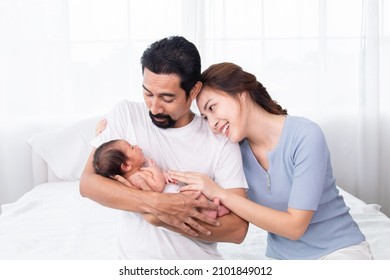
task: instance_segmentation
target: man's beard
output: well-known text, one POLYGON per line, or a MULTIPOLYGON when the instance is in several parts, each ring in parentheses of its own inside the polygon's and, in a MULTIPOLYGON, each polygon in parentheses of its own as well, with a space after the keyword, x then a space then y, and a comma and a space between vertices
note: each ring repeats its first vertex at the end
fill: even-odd
POLYGON ((176 120, 173 120, 170 115, 159 114, 153 115, 149 110, 149 115, 153 123, 157 126, 161 128, 172 128, 176 124, 176 120), (156 119, 156 118, 159 119, 166 119, 162 122, 154 120, 156 119))

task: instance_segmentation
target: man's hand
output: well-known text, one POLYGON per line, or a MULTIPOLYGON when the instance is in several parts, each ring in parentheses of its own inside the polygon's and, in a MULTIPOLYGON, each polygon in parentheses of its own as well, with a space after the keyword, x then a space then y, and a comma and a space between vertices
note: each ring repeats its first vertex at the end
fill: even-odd
POLYGON ((195 193, 191 196, 187 194, 175 193, 149 193, 152 197, 152 201, 151 205, 152 209, 151 213, 164 223, 173 226, 182 230, 188 234, 194 236, 198 236, 198 233, 202 233, 206 235, 211 235, 210 231, 199 223, 199 221, 215 226, 219 226, 219 221, 200 212, 199 209, 219 210, 217 205, 210 201, 206 200, 201 201, 196 199, 202 194, 199 192, 193 192, 195 193))

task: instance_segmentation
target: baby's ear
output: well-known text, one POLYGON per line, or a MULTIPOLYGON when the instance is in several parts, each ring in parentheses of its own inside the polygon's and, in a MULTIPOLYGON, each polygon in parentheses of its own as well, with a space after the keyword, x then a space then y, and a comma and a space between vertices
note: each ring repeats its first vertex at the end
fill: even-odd
POLYGON ((131 170, 132 168, 133 167, 129 164, 123 163, 121 165, 121 170, 125 172, 127 172, 131 170))

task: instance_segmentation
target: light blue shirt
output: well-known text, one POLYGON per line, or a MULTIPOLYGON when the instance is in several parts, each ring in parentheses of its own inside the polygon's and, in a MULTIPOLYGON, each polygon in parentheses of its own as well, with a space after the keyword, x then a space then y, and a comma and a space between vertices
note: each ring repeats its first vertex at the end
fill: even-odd
POLYGON ((268 153, 269 166, 268 171, 264 170, 254 156, 247 141, 241 143, 241 149, 245 173, 249 187, 248 194, 250 199, 262 205, 281 211, 287 211, 288 207, 296 209, 315 211, 312 219, 305 234, 299 240, 294 241, 272 233, 268 233, 267 248, 266 253, 268 257, 279 259, 316 259, 336 250, 363 242, 365 238, 358 226, 349 213, 349 209, 340 195, 333 176, 330 155, 323 132, 317 124, 307 119, 300 117, 287 116, 285 122, 280 139, 275 149, 268 153))

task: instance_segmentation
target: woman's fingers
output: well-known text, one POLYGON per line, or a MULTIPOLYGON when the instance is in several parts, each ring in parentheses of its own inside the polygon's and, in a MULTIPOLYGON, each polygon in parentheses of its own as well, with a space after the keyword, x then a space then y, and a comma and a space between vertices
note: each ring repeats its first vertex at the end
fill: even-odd
POLYGON ((95 134, 97 135, 101 133, 105 129, 107 125, 107 120, 105 119, 103 119, 99 121, 95 129, 95 134))
POLYGON ((199 173, 189 172, 188 172, 168 171, 168 173, 173 180, 174 178, 174 180, 188 184, 193 184, 201 181, 203 176, 206 176, 204 175, 199 173))
POLYGON ((202 187, 197 185, 184 185, 186 186, 182 186, 180 189, 180 191, 200 191, 200 192, 202 191, 202 187))

